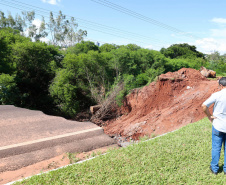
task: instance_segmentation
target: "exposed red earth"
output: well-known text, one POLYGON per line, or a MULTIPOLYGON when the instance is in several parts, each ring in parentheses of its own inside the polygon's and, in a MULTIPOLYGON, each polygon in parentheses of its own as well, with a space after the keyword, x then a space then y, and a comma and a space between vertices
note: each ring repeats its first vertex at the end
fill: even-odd
POLYGON ((150 84, 140 89, 135 89, 125 98, 123 106, 119 110, 122 116, 106 122, 104 128, 105 133, 112 135, 117 134, 128 138, 137 139, 141 136, 147 135, 150 136, 153 134, 158 135, 180 128, 190 123, 195 122, 205 117, 205 115, 201 107, 202 103, 214 92, 219 91, 218 86, 218 82, 215 80, 209 80, 203 76, 202 76, 200 72, 194 69, 187 68, 183 68, 176 72, 170 72, 160 75, 157 81, 150 84))

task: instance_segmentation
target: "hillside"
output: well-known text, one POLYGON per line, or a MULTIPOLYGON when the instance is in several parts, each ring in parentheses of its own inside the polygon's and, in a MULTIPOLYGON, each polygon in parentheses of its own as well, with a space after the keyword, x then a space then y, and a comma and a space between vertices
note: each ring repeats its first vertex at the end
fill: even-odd
POLYGON ((157 81, 150 84, 140 89, 134 89, 125 99, 123 105, 120 110, 121 117, 118 117, 117 119, 106 122, 104 128, 106 134, 113 135, 117 134, 129 138, 138 139, 140 136, 147 135, 151 136, 152 134, 157 135, 177 129, 190 123, 195 122, 205 117, 201 107, 201 104, 214 92, 219 90, 217 81, 212 81, 207 79, 200 74, 200 72, 194 69, 187 68, 183 68, 174 73, 170 72, 160 75, 157 81))

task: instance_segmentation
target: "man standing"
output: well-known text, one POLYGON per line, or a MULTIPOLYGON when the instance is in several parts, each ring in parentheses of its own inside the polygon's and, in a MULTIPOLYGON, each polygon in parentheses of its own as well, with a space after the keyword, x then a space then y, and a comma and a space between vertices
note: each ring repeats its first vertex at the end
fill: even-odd
POLYGON ((226 77, 222 77, 219 81, 219 86, 221 90, 217 92, 212 94, 202 105, 204 111, 208 118, 212 123, 212 160, 210 164, 210 169, 212 173, 216 175, 217 174, 219 169, 219 164, 218 166, 220 155, 221 149, 223 143, 224 149, 224 164, 223 168, 225 176, 226 174, 226 147, 225 143, 226 139, 226 77), (213 112, 212 116, 208 108, 212 104, 214 104, 213 112))

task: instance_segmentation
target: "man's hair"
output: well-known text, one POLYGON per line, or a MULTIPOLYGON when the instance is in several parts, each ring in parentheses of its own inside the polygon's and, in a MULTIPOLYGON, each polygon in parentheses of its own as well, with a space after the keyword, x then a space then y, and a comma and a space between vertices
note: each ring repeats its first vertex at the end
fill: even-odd
POLYGON ((222 77, 219 81, 219 84, 223 86, 226 86, 226 77, 222 77))

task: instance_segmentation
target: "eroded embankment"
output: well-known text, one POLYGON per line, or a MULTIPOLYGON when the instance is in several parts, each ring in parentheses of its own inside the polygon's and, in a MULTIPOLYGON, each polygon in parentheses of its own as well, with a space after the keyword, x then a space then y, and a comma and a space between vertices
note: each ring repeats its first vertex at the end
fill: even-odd
POLYGON ((177 129, 190 123, 195 122, 201 119, 205 116, 200 105, 213 93, 219 90, 217 81, 211 81, 202 76, 198 70, 187 68, 183 68, 178 71, 173 73, 170 72, 159 76, 158 81, 151 84, 140 89, 135 89, 125 98, 123 106, 120 109, 122 116, 116 119, 112 120, 106 122, 104 127, 105 133, 112 135, 117 134, 129 138, 137 139, 139 137, 145 135, 151 136, 153 134, 157 135, 177 129))

